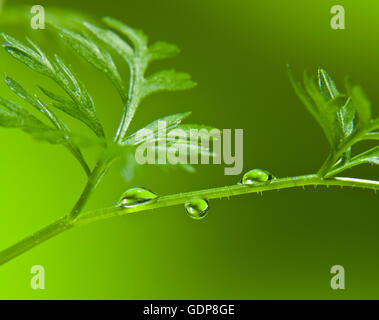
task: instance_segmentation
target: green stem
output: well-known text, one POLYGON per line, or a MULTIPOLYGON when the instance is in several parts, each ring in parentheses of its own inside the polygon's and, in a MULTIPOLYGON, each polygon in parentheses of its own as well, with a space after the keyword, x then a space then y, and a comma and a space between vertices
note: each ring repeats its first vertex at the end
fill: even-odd
POLYGON ((378 121, 372 121, 369 126, 363 129, 358 130, 351 135, 348 140, 346 140, 343 144, 339 146, 337 151, 335 153, 331 153, 326 160, 319 171, 318 170, 318 175, 322 177, 329 177, 334 175, 342 171, 338 169, 333 171, 329 172, 341 157, 344 152, 360 141, 365 140, 375 140, 379 139, 379 136, 377 132, 371 133, 372 130, 378 129, 379 125, 378 121))
POLYGON ((87 183, 79 199, 68 216, 68 220, 71 221, 75 219, 82 211, 85 205, 88 201, 90 196, 95 189, 98 184, 109 167, 112 160, 112 158, 106 158, 102 156, 95 166, 94 170, 92 172, 89 176, 87 183))
POLYGON ((28 237, 24 239, 12 246, 0 252, 0 265, 1 265, 14 258, 29 250, 43 242, 71 228, 73 226, 67 222, 67 218, 64 217, 51 224, 28 237))
POLYGON ((66 143, 66 146, 68 150, 72 153, 75 158, 79 163, 81 165, 87 176, 88 177, 90 177, 91 173, 91 171, 83 156, 83 155, 79 149, 75 146, 69 143, 66 143))
POLYGON ((334 161, 334 157, 333 153, 330 153, 325 161, 318 172, 318 174, 320 177, 324 177, 325 175, 330 169, 334 164, 336 162, 332 162, 334 161))
POLYGON ((266 191, 285 189, 289 188, 321 185, 328 186, 342 186, 379 190, 379 181, 340 177, 326 179, 320 178, 317 174, 286 178, 278 179, 272 181, 268 183, 258 183, 255 185, 241 185, 241 184, 184 193, 162 196, 151 202, 141 205, 127 208, 117 207, 111 207, 84 214, 72 223, 75 225, 81 225, 117 216, 121 216, 126 214, 150 210, 184 204, 188 200, 196 198, 204 198, 208 200, 215 199, 228 198, 234 196, 253 193, 258 193, 266 191))
MULTIPOLYGON (((65 217, 44 228, 14 245, 0 252, 0 265, 12 259, 54 236, 63 232, 73 227, 87 224, 117 216, 121 216, 131 213, 178 205, 182 205, 187 201, 194 198, 203 198, 207 199, 226 198, 233 196, 288 188, 303 187, 311 185, 340 186, 379 190, 379 181, 366 180, 360 179, 339 177, 327 179, 320 178, 317 174, 278 179, 269 182, 252 185, 236 185, 202 190, 159 197, 154 201, 128 208, 112 207, 86 213, 76 217, 74 220, 65 217)), ((89 198, 85 195, 84 199, 89 198)))
POLYGON ((130 83, 129 88, 128 99, 125 105, 123 114, 114 139, 116 143, 121 141, 124 138, 127 131, 136 111, 140 100, 140 93, 137 91, 140 90, 143 79, 143 75, 146 68, 146 64, 140 62, 138 63, 136 62, 131 65, 130 70, 130 83))

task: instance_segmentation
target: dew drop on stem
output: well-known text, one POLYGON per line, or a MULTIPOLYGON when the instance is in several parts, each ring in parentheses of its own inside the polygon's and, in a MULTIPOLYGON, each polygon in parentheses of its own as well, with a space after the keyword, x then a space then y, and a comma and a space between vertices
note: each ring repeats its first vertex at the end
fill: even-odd
POLYGON ((274 178, 271 173, 265 170, 259 169, 253 169, 244 174, 240 182, 240 184, 250 185, 252 184, 265 182, 270 181, 274 178))
POLYGON ((196 220, 200 220, 204 218, 207 214, 209 208, 209 204, 207 200, 198 198, 200 199, 194 199, 188 200, 185 204, 185 209, 189 217, 196 220))
POLYGON ((118 203, 118 206, 123 207, 132 207, 145 204, 154 200, 158 197, 156 194, 149 190, 141 187, 135 187, 130 189, 129 189, 123 193, 118 203))

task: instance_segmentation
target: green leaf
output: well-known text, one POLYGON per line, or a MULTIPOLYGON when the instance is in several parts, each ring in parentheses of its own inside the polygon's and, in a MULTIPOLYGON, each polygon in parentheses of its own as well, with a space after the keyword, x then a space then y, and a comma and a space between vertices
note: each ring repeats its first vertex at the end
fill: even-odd
POLYGON ((335 98, 340 94, 336 86, 334 81, 330 76, 325 69, 319 67, 318 72, 319 86, 321 90, 322 93, 327 100, 333 99, 335 98))
POLYGON ((120 21, 116 19, 110 17, 106 17, 102 19, 107 25, 118 31, 128 37, 128 38, 132 43, 137 53, 137 55, 145 50, 147 45, 148 39, 148 38, 143 32, 143 31, 132 28, 120 21))
MULTIPOLYGON (((340 143, 345 141, 354 131, 354 122, 356 111, 353 105, 351 98, 341 94, 337 88, 334 81, 325 69, 319 68, 318 73, 319 85, 321 92, 328 103, 330 105, 337 108, 337 120, 338 124, 339 132, 338 138, 340 143)), ((344 155, 345 161, 350 158, 351 148, 349 148, 344 155)))
POLYGON ((350 166, 354 166, 359 165, 365 163, 379 164, 379 146, 377 146, 352 158, 349 164, 350 166))
POLYGON ((345 102, 342 107, 338 112, 338 118, 343 137, 347 138, 348 137, 353 133, 354 129, 354 121, 356 112, 352 102, 352 99, 349 97, 346 101, 346 98, 344 97, 342 98, 345 102))
POLYGON ((3 127, 8 127, 12 128, 17 127, 21 127, 23 123, 21 117, 20 117, 16 114, 13 112, 1 109, 0 110, 0 125, 3 127))
POLYGON ((71 100, 56 94, 40 86, 39 85, 40 90, 48 97, 55 101, 50 104, 54 107, 81 121, 94 131, 99 137, 103 137, 101 125, 94 119, 92 115, 90 115, 81 108, 78 108, 76 104, 71 100))
MULTIPOLYGON (((43 127, 39 122, 37 127, 29 125, 22 127, 23 130, 30 133, 35 137, 39 136, 39 139, 46 140, 50 139, 50 143, 64 143, 68 149, 76 158, 81 163, 88 176, 90 171, 79 148, 70 137, 71 133, 69 129, 63 121, 59 118, 44 104, 36 97, 33 97, 14 80, 6 76, 5 75, 5 80, 9 87, 13 91, 49 119, 56 129, 51 129, 48 127, 43 127)), ((23 112, 27 116, 23 117, 28 119, 34 123, 36 118, 28 116, 25 109, 23 112)))
POLYGON ((351 96, 353 103, 354 106, 357 111, 358 116, 360 120, 361 125, 364 127, 368 125, 370 120, 371 120, 371 103, 367 97, 366 96, 362 88, 358 86, 354 86, 351 92, 351 96))
POLYGON ((126 90, 124 87, 121 77, 118 71, 113 59, 111 55, 105 48, 105 47, 97 43, 92 39, 90 35, 86 34, 82 35, 78 33, 56 26, 55 27, 59 32, 60 37, 79 55, 92 65, 97 69, 103 72, 107 75, 119 92, 121 96, 124 101, 127 99, 126 90))
POLYGON ((112 48, 122 56, 128 64, 130 69, 130 83, 128 95, 128 99, 125 103, 123 116, 120 123, 115 140, 121 144, 125 141, 128 128, 132 120, 139 105, 143 98, 153 93, 163 91, 174 91, 190 89, 196 85, 187 73, 180 73, 173 70, 166 70, 158 72, 146 78, 145 74, 149 63, 155 60, 169 58, 175 56, 179 51, 177 47, 168 43, 159 41, 148 47, 148 38, 142 31, 132 28, 120 21, 106 16, 103 20, 107 25, 126 37, 131 44, 131 46, 115 33, 109 30, 103 29, 88 23, 84 23, 87 29, 91 31, 96 37, 112 48))
MULTIPOLYGON (((315 80, 306 73, 304 75, 304 85, 305 89, 295 80, 289 68, 288 70, 290 79, 295 91, 301 100, 323 129, 324 133, 328 140, 333 150, 337 150, 340 144, 346 140, 353 133, 354 129, 355 109, 352 103, 351 99, 340 93, 337 88, 334 81, 327 72, 327 71, 319 67, 318 72, 318 86, 315 80)), ((349 158, 350 150, 346 150, 344 157, 349 158)))
POLYGON ((179 51, 178 47, 172 44, 166 42, 160 41, 158 41, 150 46, 148 49, 149 60, 152 61, 165 59, 174 57, 178 55, 179 51))
POLYGON ((192 81, 190 75, 186 73, 178 72, 174 70, 165 70, 156 73, 148 77, 144 83, 143 88, 143 96, 145 97, 153 93, 163 91, 178 91, 190 89, 196 86, 196 82, 192 81))
POLYGON ((159 163, 155 164, 156 167, 162 170, 168 171, 177 170, 179 169, 191 174, 196 172, 196 168, 194 166, 187 164, 183 164, 179 163, 175 165, 171 164, 157 164, 159 163))
POLYGON ((48 126, 21 107, 13 102, 6 99, 0 98, 0 105, 1 105, 9 110, 0 109, 0 126, 8 128, 17 128, 21 129, 29 134, 35 138, 39 140, 43 140, 53 144, 60 144, 65 142, 65 135, 60 130, 54 129, 48 126))
POLYGON ((307 92, 313 101, 318 111, 320 123, 329 142, 333 149, 335 149, 339 143, 340 138, 340 134, 339 129, 337 125, 337 119, 336 115, 338 110, 338 106, 329 103, 324 97, 319 88, 316 84, 313 78, 306 73, 304 73, 304 85, 307 92))
POLYGON ((54 73, 54 69, 51 63, 38 47, 32 41, 28 39, 28 42, 33 46, 35 50, 23 44, 14 38, 1 32, 1 35, 7 43, 3 45, 6 51, 15 58, 37 72, 51 76, 52 73, 54 73))
POLYGON ((60 122, 56 116, 42 103, 35 97, 31 96, 20 84, 11 78, 5 75, 5 81, 8 86, 13 92, 26 101, 44 115, 57 127, 60 127, 60 122))
POLYGON ((294 77, 289 65, 287 65, 287 70, 290 81, 295 91, 295 92, 301 101, 306 107, 309 112, 316 120, 323 129, 324 130, 323 126, 322 125, 320 117, 319 112, 316 106, 312 100, 307 94, 303 87, 302 86, 294 77))
POLYGON ((134 56, 133 50, 122 38, 112 31, 101 28, 87 22, 84 22, 83 25, 96 37, 101 40, 112 48, 130 64, 131 64, 134 56))
POLYGON ((159 152, 163 152, 164 151, 168 152, 170 147, 174 146, 185 146, 187 151, 187 155, 194 152, 199 155, 203 155, 211 157, 215 157, 215 153, 211 151, 208 147, 205 147, 198 143, 198 144, 193 143, 189 141, 177 140, 179 141, 167 141, 166 146, 161 146, 159 145, 155 146, 151 146, 152 149, 153 147, 155 151, 159 152))
POLYGON ((159 129, 159 122, 165 122, 165 128, 168 129, 172 129, 178 126, 183 120, 191 115, 191 112, 186 112, 182 113, 179 113, 166 116, 159 119, 157 119, 147 125, 143 128, 125 138, 122 142, 122 145, 136 145, 145 141, 147 140, 139 140, 137 137, 141 135, 145 129, 151 130, 154 135, 154 136, 158 136, 160 132, 159 129))
MULTIPOLYGON (((32 41, 28 40, 33 49, 22 44, 22 43, 7 35, 2 34, 3 38, 8 42, 4 46, 7 51, 14 57, 25 64, 32 69, 54 80, 70 97, 72 102, 83 116, 79 119, 86 124, 100 137, 104 136, 104 131, 97 117, 95 108, 92 99, 83 83, 79 81, 70 68, 66 66, 62 59, 55 55, 55 61, 50 61, 37 45, 35 45, 32 41)), ((18 88, 18 94, 22 95, 20 88, 18 88)), ((31 103, 30 98, 27 102, 31 103)))
POLYGON ((379 132, 370 132, 368 133, 364 136, 362 140, 379 140, 379 132))
POLYGON ((160 169, 166 170, 166 171, 179 169, 191 174, 196 172, 196 170, 194 166, 187 164, 183 164, 179 163, 175 165, 171 164, 158 164, 154 165, 160 169))
POLYGON ((213 141, 219 141, 221 138, 222 131, 217 128, 211 126, 196 124, 181 124, 176 127, 176 129, 184 130, 183 131, 187 134, 188 140, 189 141, 194 142, 199 140, 199 137, 208 139, 210 142, 213 141), (196 135, 193 134, 196 133, 196 135))
POLYGON ((189 124, 185 123, 187 124, 181 124, 176 128, 184 130, 186 133, 190 133, 191 130, 196 130, 200 131, 203 130, 203 132, 208 131, 206 132, 210 132, 213 130, 218 130, 218 132, 222 133, 222 131, 215 127, 207 125, 197 124, 189 124))
MULTIPOLYGON (((82 116, 77 118, 88 126, 96 135, 100 137, 104 137, 104 132, 101 124, 98 120, 94 104, 92 98, 89 93, 85 86, 74 74, 66 65, 61 58, 55 55, 56 65, 56 81, 66 92, 70 97, 72 101, 71 105, 74 105, 78 109, 78 113, 82 116)), ((66 111, 63 109, 68 109, 71 107, 66 105, 66 108, 61 108, 62 111, 66 111)), ((67 113, 71 115, 73 114, 67 113)))
MULTIPOLYGON (((121 165, 120 169, 122 176, 126 182, 131 182, 135 176, 137 171, 142 169, 143 167, 138 164, 135 160, 134 151, 126 151, 123 155, 121 159, 121 165)), ((153 165, 161 170, 170 171, 178 169, 185 171, 189 173, 193 173, 197 171, 192 165, 186 164, 181 164, 179 163, 175 165, 169 164, 159 164, 157 163, 153 165)))

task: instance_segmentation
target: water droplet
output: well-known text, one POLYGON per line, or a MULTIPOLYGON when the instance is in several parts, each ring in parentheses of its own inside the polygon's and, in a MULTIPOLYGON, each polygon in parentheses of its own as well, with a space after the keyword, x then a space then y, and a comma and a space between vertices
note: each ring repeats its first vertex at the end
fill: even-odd
POLYGON ((206 215, 208 211, 209 207, 209 204, 207 200, 198 198, 200 199, 194 199, 188 200, 185 204, 185 208, 190 218, 198 220, 203 219, 206 215))
POLYGON ((124 207, 131 207, 144 204, 157 198, 158 197, 156 194, 149 190, 144 188, 139 187, 136 187, 129 189, 123 193, 118 203, 119 206, 124 207))
POLYGON ((268 171, 260 169, 254 169, 249 171, 243 176, 243 177, 240 183, 243 184, 251 184, 269 181, 273 179, 274 177, 268 171))

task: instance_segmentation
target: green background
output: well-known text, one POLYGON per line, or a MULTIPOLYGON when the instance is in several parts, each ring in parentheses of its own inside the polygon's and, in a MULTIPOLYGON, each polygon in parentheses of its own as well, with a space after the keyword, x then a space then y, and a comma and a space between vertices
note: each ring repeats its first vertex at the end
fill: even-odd
MULTIPOLYGON (((379 199, 372 191, 332 188, 293 189, 212 201, 208 217, 200 222, 189 219, 181 206, 112 219, 72 230, 49 241, 0 267, 0 299, 324 299, 379 298, 379 199), (330 268, 337 264, 344 266, 346 274, 346 290, 335 291, 330 288, 330 268), (41 264, 46 270, 46 290, 31 290, 30 267, 41 264)), ((300 78, 304 69, 313 71, 320 65, 326 68, 341 87, 346 74, 364 87, 374 106, 374 113, 378 116, 378 56, 379 4, 374 1, 337 1, 171 0, 39 1, 49 13, 49 5, 70 8, 98 17, 111 15, 144 30, 152 41, 166 40, 177 44, 183 53, 174 60, 155 64, 151 70, 168 67, 190 72, 199 85, 189 92, 156 95, 146 100, 136 115, 134 129, 166 114, 192 110, 190 121, 209 124, 221 128, 244 128, 244 169, 266 168, 279 177, 312 173, 318 169, 328 152, 327 142, 318 126, 298 100, 288 81, 285 66, 288 62, 300 78), (330 7, 335 4, 344 5, 346 12, 346 30, 333 31, 330 27, 330 7)), ((0 129, 0 247, 4 248, 68 212, 85 185, 85 177, 76 161, 61 147, 38 142, 18 130, 0 129)), ((90 202, 88 208, 111 206, 128 186, 142 185, 162 195, 236 183, 241 177, 223 175, 223 166, 200 166, 194 175, 179 171, 165 171, 149 166, 140 169, 130 183, 123 180, 118 163, 107 175, 90 202)), ((0 18, 0 29, 21 39, 27 34, 50 53, 58 52, 71 62, 91 91, 108 134, 113 133, 120 117, 121 105, 115 91, 103 76, 76 57, 47 31, 32 31, 24 21, 9 25, 3 14, 0 18)), ((54 84, 0 52, 0 69, 36 93, 36 83, 54 84)), ((353 177, 379 179, 379 168, 366 166, 348 172, 353 177)), ((36 1, 6 1, 8 6, 23 4, 34 5, 36 1)), ((2 82, 0 95, 15 99, 2 82)), ((86 155, 92 160, 96 152, 90 149, 86 155)), ((73 128, 82 129, 76 122, 72 121, 73 128)))

